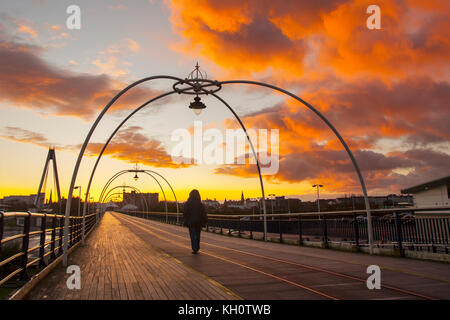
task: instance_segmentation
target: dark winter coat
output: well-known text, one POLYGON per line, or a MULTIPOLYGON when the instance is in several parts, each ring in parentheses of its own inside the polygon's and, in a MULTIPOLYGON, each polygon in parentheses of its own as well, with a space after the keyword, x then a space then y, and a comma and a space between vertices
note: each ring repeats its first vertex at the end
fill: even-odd
POLYGON ((207 221, 207 215, 204 207, 202 203, 200 202, 187 201, 184 206, 184 214, 183 212, 184 225, 190 227, 201 228, 201 227, 206 225, 207 221))

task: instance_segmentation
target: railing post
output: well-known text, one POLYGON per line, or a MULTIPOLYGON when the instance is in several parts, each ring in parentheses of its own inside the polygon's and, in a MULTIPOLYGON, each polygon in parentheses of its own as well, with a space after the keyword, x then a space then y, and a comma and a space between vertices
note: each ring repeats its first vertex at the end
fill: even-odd
POLYGON ((59 255, 63 254, 63 245, 64 227, 64 219, 62 218, 60 218, 59 225, 60 229, 59 236, 59 255))
POLYGON ((254 222, 253 217, 248 221, 250 221, 249 226, 250 226, 249 230, 250 228, 250 239, 253 239, 253 232, 254 222))
POLYGON ((281 223, 281 217, 279 217, 279 240, 281 244, 283 241, 282 233, 282 229, 280 228, 282 228, 281 223))
POLYGON ((69 228, 68 230, 69 234, 69 238, 70 242, 69 243, 69 247, 72 247, 73 245, 73 219, 71 215, 69 218, 69 228))
POLYGON ((323 220, 322 218, 323 224, 323 243, 325 248, 328 248, 328 241, 327 226, 327 222, 326 215, 323 215, 323 220))
POLYGON ((50 260, 52 261, 56 259, 55 250, 56 235, 57 219, 56 214, 55 214, 52 220, 52 233, 51 238, 52 236, 51 245, 51 251, 50 260))
POLYGON ((238 219, 238 237, 241 237, 241 221, 242 220, 238 219))
POLYGON ((397 240, 400 253, 401 256, 404 256, 403 246, 402 241, 403 241, 402 236, 401 224, 401 220, 397 212, 394 213, 395 219, 396 230, 397 236, 397 240))
POLYGON ((355 243, 357 251, 361 250, 360 249, 359 238, 359 232, 358 223, 355 212, 353 215, 354 229, 354 235, 355 243))
POLYGON ((299 245, 300 247, 303 243, 302 236, 302 225, 301 216, 298 216, 298 233, 299 241, 299 245))
POLYGON ((28 256, 29 242, 30 225, 31 221, 31 214, 29 211, 24 219, 24 226, 23 233, 24 235, 22 243, 22 251, 23 253, 21 263, 22 271, 20 277, 20 281, 28 281, 29 277, 27 271, 28 256))
POLYGON ((44 260, 45 246, 44 248, 46 237, 46 228, 47 214, 44 213, 44 217, 41 218, 41 230, 40 239, 39 258, 40 258, 39 263, 39 268, 43 268, 47 265, 46 264, 44 260))

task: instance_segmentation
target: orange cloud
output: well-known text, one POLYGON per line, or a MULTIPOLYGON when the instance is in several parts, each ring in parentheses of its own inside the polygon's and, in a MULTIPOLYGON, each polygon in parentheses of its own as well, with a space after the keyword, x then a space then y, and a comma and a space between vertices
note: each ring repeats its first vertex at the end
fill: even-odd
POLYGON ((184 38, 184 42, 176 44, 175 48, 189 55, 202 55, 235 75, 250 75, 267 71, 280 80, 288 78, 294 80, 306 75, 310 76, 322 71, 334 71, 341 75, 370 75, 385 78, 392 76, 401 77, 419 73, 425 75, 431 71, 443 78, 448 78, 448 57, 450 53, 450 44, 447 32, 450 28, 450 3, 445 0, 426 1, 410 0, 381 0, 376 3, 381 9, 382 30, 369 30, 366 26, 367 15, 366 8, 373 2, 366 0, 303 1, 268 1, 262 0, 244 1, 231 1, 205 0, 197 2, 194 11, 189 0, 177 0, 168 3, 172 13, 171 20, 175 30, 184 38))
POLYGON ((38 37, 38 33, 31 27, 22 23, 19 23, 18 26, 17 30, 21 33, 27 34, 31 36, 32 38, 36 38, 38 37))
MULTIPOLYGON (((107 147, 103 155, 108 155, 116 159, 129 162, 138 162, 144 165, 159 167, 180 168, 193 166, 196 164, 184 163, 173 163, 171 155, 167 153, 164 146, 160 141, 149 138, 140 132, 142 128, 137 126, 133 126, 120 130, 107 147)), ((7 126, 1 129, 0 134, 0 138, 10 140, 15 142, 32 144, 41 147, 55 146, 55 144, 49 141, 43 134, 20 128, 7 126)), ((86 150, 86 156, 98 156, 105 143, 90 142, 86 150)), ((78 151, 82 145, 56 145, 57 149, 69 151, 78 151)))
MULTIPOLYGON (((89 119, 98 113, 126 84, 114 80, 107 75, 96 75, 77 73, 53 66, 39 56, 42 48, 3 41, 0 45, 0 99, 12 102, 18 107, 32 109, 39 112, 49 113, 62 116, 74 116, 89 119)), ((136 87, 131 90, 121 97, 114 106, 113 110, 138 106, 158 94, 158 92, 145 87, 136 87)))

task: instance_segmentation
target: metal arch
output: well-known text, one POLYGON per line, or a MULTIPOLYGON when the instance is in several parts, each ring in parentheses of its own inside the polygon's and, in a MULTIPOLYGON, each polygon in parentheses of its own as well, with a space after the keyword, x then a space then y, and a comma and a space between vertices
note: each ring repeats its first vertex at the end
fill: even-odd
MULTIPOLYGON (((112 200, 112 198, 117 197, 123 193, 117 192, 115 193, 113 193, 108 196, 105 200, 112 200)), ((122 201, 123 203, 123 198, 122 201)))
MULTIPOLYGON (((105 196, 103 191, 105 191, 114 180, 121 175, 132 172, 137 171, 135 170, 123 170, 113 175, 113 176, 107 183, 105 186, 99 199, 99 203, 101 203, 104 196, 105 196)), ((167 201, 165 195, 165 193, 160 183, 159 182, 152 174, 148 173, 146 173, 150 176, 156 181, 160 188, 163 194, 165 201, 166 214, 168 213, 167 210, 167 201)))
MULTIPOLYGON (((69 190, 68 198, 66 207, 64 228, 63 265, 67 266, 68 232, 68 225, 72 198, 75 181, 84 152, 95 129, 103 116, 117 99, 130 89, 139 84, 148 81, 156 79, 171 79, 182 83, 187 81, 176 77, 168 76, 154 76, 141 79, 131 84, 118 93, 105 107, 99 115, 92 126, 82 146, 75 165, 69 190)), ((320 112, 297 96, 285 90, 272 85, 266 84, 261 82, 241 80, 231 80, 229 81, 214 81, 214 85, 233 84, 250 84, 262 86, 281 92, 301 102, 319 116, 332 130, 341 142, 349 155, 358 174, 363 191, 364 194, 368 220, 368 233, 370 252, 373 255, 373 242, 370 206, 364 181, 356 161, 347 145, 336 129, 334 127, 320 112)), ((199 89, 206 94, 213 94, 217 91, 209 91, 201 86, 194 87, 198 93, 199 89)), ((180 94, 190 89, 177 89, 176 92, 180 94)), ((83 232, 84 230, 84 215, 83 213, 83 232)), ((265 201, 264 196, 262 201, 265 201)))
MULTIPOLYGON (((122 170, 113 175, 108 181, 103 188, 99 198, 99 202, 101 202, 104 196, 107 189, 114 180, 121 175, 125 174, 126 173, 139 172, 143 172, 145 171, 150 172, 159 176, 160 177, 167 183, 171 190, 174 196, 176 202, 177 212, 177 221, 178 223, 179 206, 178 201, 176 197, 176 195, 171 185, 167 179, 162 175, 155 171, 149 170, 143 170, 145 169, 139 170, 129 169, 127 170, 122 170)), ((157 182, 159 185, 164 195, 164 191, 163 189, 159 183, 159 181, 157 180, 152 176, 157 182)))
MULTIPOLYGON (((176 91, 172 91, 160 95, 151 99, 144 103, 128 115, 117 127, 110 136, 107 141, 104 145, 100 153, 92 170, 89 180, 87 188, 86 199, 90 190, 91 184, 97 167, 101 158, 109 143, 123 124, 137 112, 149 104, 164 97, 168 96, 172 94, 176 93, 176 91)), ((82 234, 82 245, 85 241, 85 221, 86 209, 86 205, 83 205, 83 211, 82 234)))
POLYGON ((177 223, 179 223, 179 206, 177 198, 175 193, 171 185, 166 178, 157 172, 155 171, 144 169, 141 171, 146 171, 151 172, 159 176, 167 183, 170 188, 172 192, 176 203, 177 213, 177 223))
MULTIPOLYGON (((133 190, 138 192, 141 196, 141 201, 144 205, 145 203, 145 207, 149 212, 148 208, 148 204, 144 197, 142 193, 142 191, 137 188, 133 186, 130 186, 127 185, 123 186, 117 186, 110 189, 107 194, 106 194, 104 199, 106 199, 110 193, 112 191, 119 188, 128 188, 133 189, 133 190)), ((101 203, 99 199, 99 203, 100 205, 105 202, 104 201, 102 202, 101 203)))
POLYGON ((166 221, 167 223, 168 221, 168 212, 167 201, 164 190, 163 189, 160 183, 159 182, 153 175, 149 173, 144 171, 145 174, 146 172, 146 174, 151 176, 156 181, 160 187, 163 194, 163 195, 165 202, 166 221))
POLYGON ((349 156, 358 175, 363 192, 365 201, 365 205, 367 214, 367 219, 368 235, 370 254, 373 254, 373 237, 371 215, 370 209, 370 205, 364 180, 361 173, 358 165, 351 151, 346 143, 335 127, 330 123, 326 117, 311 105, 299 97, 292 93, 276 86, 260 82, 247 80, 231 80, 225 81, 218 82, 223 85, 228 84, 249 84, 261 86, 269 88, 278 91, 287 95, 295 99, 300 102, 311 110, 323 120, 334 133, 343 145, 349 156))
POLYGON ((122 170, 113 175, 107 182, 103 188, 99 198, 99 202, 101 202, 101 198, 102 200, 104 194, 109 186, 115 179, 116 178, 122 174, 128 172, 128 170, 122 170))
MULTIPOLYGON (((64 232, 63 255, 63 266, 67 266, 68 251, 68 247, 69 219, 72 199, 74 187, 79 168, 85 151, 92 135, 101 119, 102 119, 104 115, 115 102, 125 93, 132 88, 142 83, 153 80, 160 79, 167 79, 171 80, 180 81, 181 79, 177 77, 170 76, 164 75, 158 75, 144 78, 136 81, 123 89, 117 94, 113 98, 104 108, 98 116, 90 129, 86 138, 80 150, 73 172, 72 176, 66 205, 64 225, 64 232)), ((85 218, 83 215, 83 227, 85 224, 85 218)))
POLYGON ((262 177, 261 172, 258 154, 256 152, 254 148, 253 144, 243 123, 237 114, 231 106, 224 100, 219 96, 214 93, 211 93, 212 97, 213 96, 224 104, 232 113, 238 121, 245 133, 248 141, 251 148, 256 161, 257 168, 259 176, 262 195, 262 200, 264 220, 264 241, 267 241, 267 217, 266 212, 265 197, 263 181, 262 177))

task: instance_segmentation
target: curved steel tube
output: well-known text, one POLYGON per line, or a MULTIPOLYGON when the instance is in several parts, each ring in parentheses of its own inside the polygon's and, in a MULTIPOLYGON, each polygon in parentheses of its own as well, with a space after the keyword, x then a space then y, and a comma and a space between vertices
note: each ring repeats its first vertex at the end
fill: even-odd
POLYGON ((212 97, 213 96, 224 104, 232 113, 238 121, 245 133, 248 141, 251 148, 256 161, 257 168, 259 176, 262 195, 263 214, 264 218, 264 241, 267 241, 267 218, 265 202, 265 198, 263 180, 262 178, 260 166, 259 159, 258 155, 255 150, 251 140, 246 129, 246 128, 241 120, 232 107, 224 100, 219 96, 214 93, 211 93, 212 97))
MULTIPOLYGON (((168 96, 172 94, 176 93, 176 91, 170 91, 172 92, 165 93, 158 96, 149 100, 130 113, 116 128, 107 140, 98 156, 95 164, 92 170, 88 183, 86 197, 89 192, 94 175, 97 167, 101 158, 109 143, 123 124, 137 112, 149 104, 164 97, 168 96)), ((84 245, 85 233, 85 223, 83 218, 82 229, 82 242, 84 245)), ((86 208, 83 204, 83 216, 85 216, 86 208)))
MULTIPOLYGON (((153 178, 157 183, 161 190, 161 193, 162 191, 164 197, 165 203, 166 214, 168 214, 167 207, 167 202, 166 198, 165 193, 161 185, 157 179, 151 174, 149 173, 145 173, 147 174, 153 178)), ((118 175, 116 173, 116 178, 121 175, 130 172, 134 171, 132 170, 122 170, 127 172, 122 172, 122 173, 118 175)), ((99 198, 99 202, 101 203, 102 202, 102 198, 99 198)), ((111 180, 110 184, 112 182, 111 180)))
POLYGON ((170 188, 172 192, 176 203, 177 215, 177 223, 179 223, 179 206, 177 198, 175 193, 171 185, 166 178, 157 172, 150 170, 145 169, 142 171, 150 172, 155 174, 159 176, 167 183, 170 188))
POLYGON ((356 171, 363 191, 367 216, 368 237, 369 243, 370 254, 373 254, 373 237, 371 216, 370 209, 370 205, 364 180, 361 173, 358 165, 351 151, 342 137, 334 126, 330 123, 326 117, 311 105, 299 97, 292 93, 288 91, 278 87, 268 84, 260 82, 255 81, 241 80, 231 80, 227 81, 222 81, 218 83, 225 84, 249 84, 266 87, 280 92, 285 94, 295 99, 300 102, 311 110, 323 120, 334 133, 344 147, 348 154, 351 160, 356 171))
MULTIPOLYGON (((254 81, 238 80, 232 80, 228 81, 216 82, 222 84, 251 84, 266 87, 283 93, 297 100, 306 106, 319 116, 330 128, 338 138, 346 150, 357 172, 364 194, 368 220, 368 233, 370 252, 373 255, 373 241, 371 220, 370 207, 368 200, 367 192, 364 181, 356 161, 353 155, 345 142, 339 133, 329 121, 317 110, 309 104, 297 96, 285 90, 272 85, 254 81)), ((160 78, 182 81, 181 79, 169 76, 156 76, 142 79, 135 82, 124 89, 110 101, 97 118, 90 130, 86 139, 80 151, 74 170, 70 187, 66 209, 65 224, 65 232, 67 231, 68 223, 68 217, 70 212, 71 200, 76 177, 82 157, 92 134, 104 114, 110 107, 120 96, 133 87, 143 82, 160 78)), ((67 266, 67 237, 65 233, 64 252, 63 265, 67 266)), ((244 126, 233 110, 229 107, 242 126, 244 126)), ((258 170, 260 177, 261 177, 257 154, 256 157, 258 165, 258 170)), ((265 210, 265 200, 263 195, 264 212, 265 210)), ((248 135, 244 127, 243 127, 248 139, 249 139, 248 135)), ((255 155, 253 146, 250 141, 250 144, 255 155)), ((211 94, 217 97, 214 93, 211 94)), ((125 120, 121 125, 127 121, 125 120)), ((182 93, 179 90, 178 93, 182 93)))
MULTIPOLYGON (((71 207, 72 197, 76 179, 83 155, 92 135, 101 119, 102 119, 104 115, 115 102, 125 93, 132 88, 142 83, 153 80, 160 79, 166 79, 178 81, 182 81, 180 78, 171 76, 163 75, 148 77, 136 81, 125 88, 118 93, 104 108, 98 116, 90 129, 86 138, 80 150, 73 172, 72 176, 66 205, 64 225, 64 232, 63 255, 63 266, 67 266, 68 243, 68 239, 69 219, 71 207)), ((85 215, 83 215, 83 233, 85 229, 85 215)))
POLYGON ((153 178, 157 182, 160 187, 163 194, 163 195, 165 202, 166 221, 167 223, 168 221, 168 209, 167 202, 166 198, 165 193, 160 183, 159 182, 154 176, 147 172, 145 172, 145 173, 153 178))
MULTIPOLYGON (((107 184, 105 184, 99 199, 99 203, 101 203, 103 198, 105 195, 104 194, 111 183, 117 178, 121 175, 131 172, 136 172, 136 170, 130 170, 123 170, 113 175, 113 177, 108 180, 107 184)), ((164 190, 158 180, 151 174, 144 171, 151 171, 149 170, 139 170, 139 172, 143 172, 147 174, 153 178, 156 181, 160 188, 165 200, 165 203, 166 215, 168 212, 167 202, 164 190)), ((163 177, 164 180, 170 185, 167 180, 163 177)), ((177 203, 177 209, 178 207, 178 201, 177 203)), ((162 177, 159 173, 158 175, 162 177)), ((172 191, 173 193, 173 189, 171 187, 172 191)), ((175 198, 176 200, 176 195, 175 198)))
MULTIPOLYGON (((105 200, 110 193, 112 191, 119 188, 128 188, 132 189, 140 194, 141 194, 141 201, 144 205, 145 203, 145 207, 149 212, 148 208, 148 204, 143 195, 141 191, 137 188, 133 186, 129 186, 125 185, 127 186, 118 186, 111 188, 105 196, 105 200)), ((99 204, 101 205, 104 201, 102 203, 99 199, 99 204)))
POLYGON ((113 175, 108 181, 103 188, 98 201, 101 202, 102 197, 103 199, 104 194, 109 186, 116 178, 122 174, 126 173, 129 171, 127 170, 122 170, 113 175))

